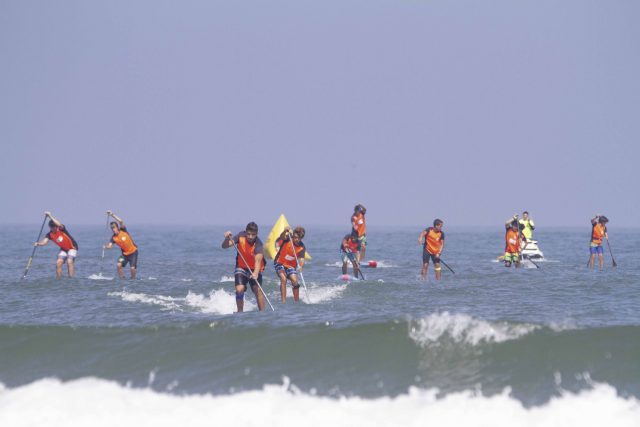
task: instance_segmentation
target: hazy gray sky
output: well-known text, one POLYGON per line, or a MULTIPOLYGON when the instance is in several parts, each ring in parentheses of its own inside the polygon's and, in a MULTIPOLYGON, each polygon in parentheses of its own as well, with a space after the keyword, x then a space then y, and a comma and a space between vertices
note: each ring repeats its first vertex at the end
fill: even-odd
POLYGON ((0 178, 1 222, 37 223, 43 210, 51 210, 67 223, 101 223, 108 207, 135 223, 241 224, 253 219, 263 224, 273 222, 282 211, 296 224, 346 224, 356 202, 367 205, 369 224, 426 224, 438 215, 450 226, 499 224, 510 215, 527 208, 540 225, 585 225, 593 213, 606 213, 615 225, 637 225, 638 207, 640 108, 640 1, 300 1, 0 1, 0 139, 2 146, 0 178))

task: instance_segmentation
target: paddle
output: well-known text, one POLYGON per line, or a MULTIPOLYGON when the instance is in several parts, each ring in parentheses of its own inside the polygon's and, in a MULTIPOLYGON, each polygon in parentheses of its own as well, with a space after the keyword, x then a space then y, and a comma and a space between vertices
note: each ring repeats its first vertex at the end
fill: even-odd
MULTIPOLYGON (((34 245, 31 256, 29 258, 23 275, 22 279, 25 279, 32 264, 32 261, 34 257, 36 250, 38 246, 34 245)), ((41 227, 40 231, 37 238, 36 242, 39 242, 41 238, 41 235, 45 226, 48 215, 45 215, 41 227)))
MULTIPOLYGON (((266 294, 258 281, 252 278, 254 277, 250 276, 250 280, 252 280, 256 283, 272 310, 272 311, 276 311, 275 310, 273 306, 269 300, 266 294)), ((244 258, 242 254, 239 250, 234 240, 230 239, 238 255, 239 255, 246 266, 250 266, 249 265, 244 258)))
POLYGON ((454 274, 455 274, 455 271, 450 267, 441 259, 440 258, 440 262, 448 269, 454 274))
POLYGON ((612 260, 612 265, 613 267, 617 267, 617 264, 612 253, 612 252, 608 237, 606 238, 608 247, 612 260))
MULTIPOLYGON (((293 237, 290 231, 288 234, 296 262, 297 269, 301 268, 299 262, 293 241, 293 237)), ((310 305, 312 303, 311 302, 308 290, 301 270, 299 270, 298 273, 300 276, 303 286, 305 290, 305 294, 310 305)))
POLYGON ((353 253, 349 252, 345 252, 352 263, 356 271, 356 279, 358 272, 360 275, 362 280, 366 280, 364 275, 361 270, 359 262, 355 259, 355 255, 353 253))
MULTIPOLYGON (((102 273, 104 264, 105 250, 105 245, 102 245, 102 253, 100 267, 99 277, 102 277, 103 275, 102 273)), ((106 225, 108 231, 109 229, 109 213, 107 213, 106 220, 106 225)))

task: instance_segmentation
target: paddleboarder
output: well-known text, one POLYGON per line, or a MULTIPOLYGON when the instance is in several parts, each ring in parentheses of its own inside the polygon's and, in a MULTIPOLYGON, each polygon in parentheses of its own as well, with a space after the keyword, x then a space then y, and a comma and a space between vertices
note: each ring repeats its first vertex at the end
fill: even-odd
POLYGON ((113 233, 113 234, 110 240, 104 247, 106 249, 111 249, 114 244, 118 245, 122 252, 121 256, 117 259, 117 271, 118 275, 121 279, 124 278, 124 269, 129 263, 130 269, 130 273, 131 279, 135 279, 137 272, 138 248, 129 234, 126 226, 122 219, 115 215, 112 211, 108 210, 107 215, 113 218, 116 221, 110 223, 110 227, 113 233))
POLYGON ((520 251, 521 249, 522 235, 520 231, 520 226, 518 220, 518 216, 514 215, 513 217, 508 219, 505 224, 506 233, 505 234, 505 244, 504 265, 506 267, 510 267, 513 263, 517 269, 521 266, 520 251))
POLYGON ((596 254, 598 257, 599 267, 600 269, 604 268, 604 250, 602 244, 604 239, 608 239, 607 229, 606 225, 609 221, 607 217, 603 215, 595 215, 595 217, 591 219, 592 229, 590 245, 590 250, 589 267, 594 269, 596 254))
POLYGON ((231 231, 226 231, 222 243, 222 249, 233 247, 237 250, 234 275, 237 312, 243 312, 244 302, 244 295, 247 289, 247 284, 249 284, 256 298, 259 310, 262 311, 265 307, 264 293, 261 288, 262 276, 265 266, 263 242, 258 237, 258 225, 254 222, 250 222, 245 229, 234 236, 231 231))
POLYGON ((418 240, 419 244, 423 245, 423 263, 421 273, 421 279, 424 280, 427 278, 428 269, 430 260, 433 261, 436 281, 441 279, 441 262, 440 257, 444 248, 445 238, 444 233, 442 230, 444 224, 441 219, 435 219, 433 222, 433 227, 427 228, 421 232, 418 240))
POLYGON ((361 275, 359 264, 359 256, 362 244, 358 237, 352 233, 344 236, 340 247, 341 257, 343 263, 342 268, 342 274, 346 276, 349 261, 353 267, 353 274, 357 279, 359 272, 361 275))
POLYGON ((530 217, 528 211, 524 211, 522 214, 522 218, 519 221, 520 228, 523 235, 526 241, 532 240, 532 234, 534 229, 535 231, 535 226, 534 222, 530 217))
POLYGON ((45 214, 50 219, 48 223, 50 230, 43 239, 34 243, 34 246, 43 246, 47 245, 49 241, 53 241, 61 249, 57 255, 56 268, 56 278, 62 278, 62 266, 66 263, 69 277, 74 277, 75 273, 75 258, 77 257, 78 245, 74 238, 71 236, 65 226, 58 220, 52 216, 51 212, 46 211, 45 214))
POLYGON ((354 208, 354 212, 351 218, 352 229, 352 233, 357 237, 361 245, 361 249, 359 251, 359 260, 364 260, 365 258, 367 242, 366 233, 366 218, 365 220, 366 208, 361 204, 357 204, 354 208))
POLYGON ((302 240, 305 235, 305 229, 299 226, 294 229, 292 234, 291 229, 288 225, 276 241, 275 245, 277 252, 274 258, 274 266, 276 273, 280 279, 281 303, 286 303, 286 288, 287 280, 291 281, 294 301, 299 301, 299 290, 300 286, 297 273, 302 271, 305 260, 306 249, 302 240))

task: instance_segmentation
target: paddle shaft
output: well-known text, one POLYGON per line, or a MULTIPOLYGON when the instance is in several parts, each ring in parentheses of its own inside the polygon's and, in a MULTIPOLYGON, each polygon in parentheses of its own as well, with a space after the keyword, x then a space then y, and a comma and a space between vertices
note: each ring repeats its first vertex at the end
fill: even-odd
POLYGON ((357 273, 359 273, 362 279, 362 280, 366 280, 364 275, 361 270, 360 263, 355 259, 355 255, 353 253, 349 252, 345 252, 350 260, 351 260, 352 264, 356 269, 357 270, 356 277, 357 279, 357 273))
POLYGON ((441 259, 440 258, 440 262, 448 269, 454 274, 455 274, 455 271, 441 259))
POLYGON ((607 244, 610 254, 610 255, 612 259, 612 263, 613 267, 617 267, 617 264, 612 253, 611 245, 610 245, 608 237, 605 239, 607 240, 607 244))
MULTIPOLYGON (((31 256, 29 258, 22 278, 25 279, 31 266, 36 250, 38 246, 34 246, 32 252, 31 256)), ((36 242, 39 242, 47 219, 47 215, 45 215, 36 242)))
MULTIPOLYGON (((273 306, 267 296, 259 282, 250 275, 249 279, 254 281, 258 286, 263 295, 268 303, 272 310, 272 311, 276 311, 275 310, 273 306)), ((242 254, 239 250, 234 240, 230 239, 237 253, 241 258, 247 267, 249 266, 249 265, 244 258, 242 254)))
MULTIPOLYGON (((102 273, 104 265, 105 249, 105 245, 103 245, 102 250, 101 263, 100 267, 100 271, 99 275, 102 276, 102 273)), ((109 230, 109 215, 107 212, 106 223, 107 230, 109 230)))
MULTIPOLYGON (((289 232, 288 234, 296 262, 297 269, 301 268, 300 267, 299 261, 297 255, 294 243, 293 242, 293 237, 291 233, 289 232)), ((301 281, 305 290, 305 294, 309 303, 311 303, 311 302, 308 290, 302 274, 302 271, 298 271, 299 275, 300 275, 301 281)))

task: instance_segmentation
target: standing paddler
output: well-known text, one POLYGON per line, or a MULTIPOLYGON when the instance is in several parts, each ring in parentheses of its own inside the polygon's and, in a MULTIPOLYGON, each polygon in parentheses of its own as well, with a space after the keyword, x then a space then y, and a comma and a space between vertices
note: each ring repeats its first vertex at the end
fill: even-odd
POLYGON ((56 266, 56 277, 58 278, 62 277, 62 265, 66 263, 69 277, 74 277, 75 274, 74 261, 77 256, 78 245, 73 237, 68 232, 66 228, 62 223, 52 216, 51 212, 46 211, 45 215, 50 218, 49 225, 50 230, 41 241, 34 243, 34 246, 44 246, 50 241, 52 241, 59 246, 60 250, 57 257, 56 266))
POLYGON ((444 233, 442 230, 444 222, 438 218, 433 221, 433 227, 430 227, 422 231, 418 240, 419 244, 423 245, 423 263, 421 273, 421 278, 422 280, 426 279, 430 260, 433 261, 436 281, 441 279, 441 262, 440 257, 443 250, 445 241, 444 233))
POLYGON ((262 280, 262 272, 265 266, 263 243, 258 237, 258 225, 254 222, 250 222, 246 227, 245 231, 240 232, 235 235, 230 231, 224 232, 224 239, 221 247, 225 249, 233 247, 237 250, 234 275, 235 287, 235 295, 238 312, 243 312, 244 302, 244 295, 247 289, 248 282, 257 300, 258 307, 261 312, 265 307, 264 293, 261 286, 262 280))
POLYGON ((294 301, 299 301, 299 291, 300 285, 297 273, 301 272, 305 261, 306 248, 302 240, 305 235, 305 229, 299 226, 294 229, 292 234, 291 229, 288 225, 275 242, 277 253, 274 258, 274 266, 276 273, 280 279, 281 303, 286 303, 286 289, 287 279, 291 282, 293 293, 294 301))
POLYGON ((114 244, 118 245, 122 252, 121 256, 117 259, 117 271, 118 275, 121 279, 124 278, 124 274, 123 270, 129 263, 131 279, 135 279, 137 272, 138 248, 131 237, 122 219, 109 210, 107 214, 115 220, 115 222, 111 222, 110 227, 113 234, 109 242, 103 247, 106 249, 111 249, 114 244))
POLYGON ((526 241, 532 240, 532 234, 534 229, 535 231, 535 226, 534 222, 530 217, 528 211, 524 211, 522 214, 522 218, 518 221, 523 235, 526 241))
POLYGON ((509 268, 514 263, 516 268, 521 267, 521 261, 520 256, 522 240, 522 235, 520 231, 520 226, 518 220, 518 216, 516 215, 506 221, 505 226, 506 231, 505 236, 505 243, 504 266, 509 268))
POLYGON ((601 270, 604 266, 604 250, 602 245, 604 239, 608 239, 607 229, 606 225, 609 221, 607 217, 603 215, 596 215, 592 220, 591 218, 592 229, 590 245, 590 250, 589 267, 594 269, 596 254, 598 257, 599 267, 601 270))
POLYGON ((351 215, 352 232, 358 239, 360 243, 359 258, 361 261, 365 260, 367 242, 366 233, 366 218, 365 220, 366 208, 361 204, 357 204, 354 208, 354 212, 352 216, 351 215))
POLYGON ((341 243, 340 248, 341 258, 343 263, 342 266, 342 274, 346 276, 349 261, 352 265, 353 269, 353 275, 357 278, 359 274, 362 275, 360 270, 359 259, 361 247, 361 242, 356 235, 352 233, 344 236, 341 243))

